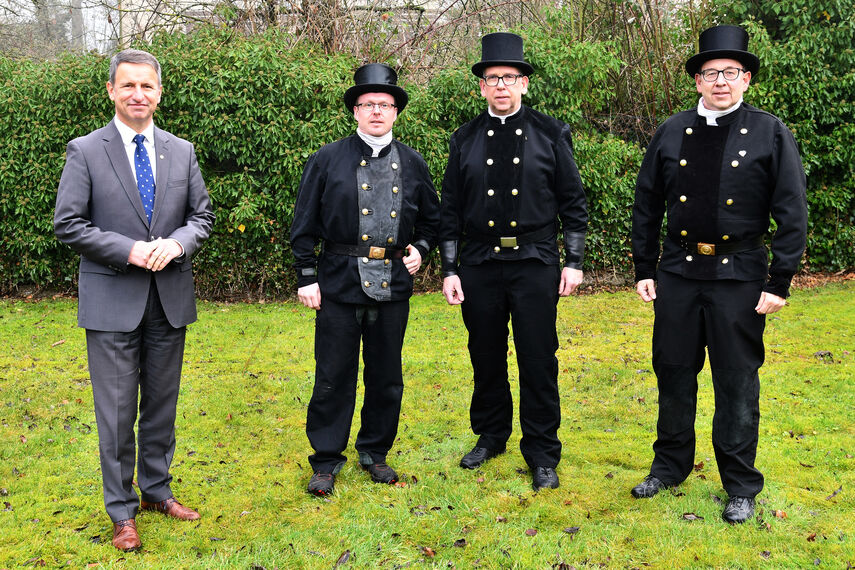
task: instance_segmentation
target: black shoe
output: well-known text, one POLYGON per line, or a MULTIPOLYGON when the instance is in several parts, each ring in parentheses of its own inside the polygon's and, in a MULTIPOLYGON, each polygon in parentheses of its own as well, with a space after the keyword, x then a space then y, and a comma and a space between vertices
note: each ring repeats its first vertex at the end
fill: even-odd
POLYGON ((633 488, 631 491, 632 496, 636 498, 649 498, 654 496, 661 490, 670 486, 651 474, 650 474, 645 477, 643 481, 633 488))
POLYGON ((532 485, 534 490, 537 491, 544 488, 550 488, 554 489, 559 487, 559 479, 554 468, 548 467, 535 467, 532 471, 533 484, 532 485))
POLYGON ((373 463, 371 464, 360 464, 362 468, 370 474, 372 481, 378 483, 393 484, 398 481, 398 475, 394 470, 385 463, 373 463))
POLYGON ((459 465, 465 469, 475 469, 480 466, 488 460, 498 455, 502 454, 506 450, 496 450, 475 446, 470 452, 463 456, 459 465))
POLYGON ((333 494, 335 477, 332 473, 323 473, 317 472, 312 475, 307 489, 309 493, 318 496, 328 496, 333 494))
POLYGON ((754 513, 755 503, 754 498, 738 496, 730 496, 722 515, 723 521, 733 524, 740 524, 752 518, 754 513))

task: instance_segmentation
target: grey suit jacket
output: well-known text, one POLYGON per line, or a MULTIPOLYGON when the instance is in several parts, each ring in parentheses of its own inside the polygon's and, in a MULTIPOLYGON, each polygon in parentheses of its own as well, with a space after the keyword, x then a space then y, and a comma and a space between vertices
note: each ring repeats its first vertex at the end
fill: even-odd
POLYGON ((80 255, 78 326, 93 330, 127 332, 137 327, 142 319, 153 274, 167 319, 174 328, 184 326, 197 319, 191 258, 209 235, 214 221, 211 203, 202 178, 192 144, 155 127, 154 134, 157 166, 154 211, 151 224, 147 219, 132 170, 118 130, 112 120, 107 126, 68 143, 65 166, 59 183, 54 220, 55 235, 80 255), (177 239, 184 248, 184 256, 170 263, 165 269, 153 273, 127 263, 134 241, 149 241, 160 237, 177 239))

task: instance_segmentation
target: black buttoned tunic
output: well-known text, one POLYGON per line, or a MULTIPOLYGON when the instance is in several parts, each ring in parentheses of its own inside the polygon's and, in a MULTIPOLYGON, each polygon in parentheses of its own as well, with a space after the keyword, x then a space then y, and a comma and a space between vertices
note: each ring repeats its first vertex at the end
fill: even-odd
POLYGON ((633 256, 637 280, 657 278, 653 343, 653 363, 659 386, 659 418, 651 473, 667 483, 678 484, 692 471, 695 446, 694 425, 698 374, 704 365, 704 349, 708 349, 716 399, 716 410, 713 425, 713 444, 723 485, 730 495, 754 497, 763 487, 763 475, 754 467, 759 425, 759 368, 764 360, 763 333, 766 318, 753 311, 763 291, 785 298, 805 246, 807 220, 805 175, 793 135, 778 118, 744 103, 737 110, 717 119, 718 126, 711 126, 694 110, 673 115, 658 129, 647 150, 637 181, 632 230, 633 256), (771 217, 777 225, 771 239, 772 265, 762 238, 768 231, 771 217), (660 239, 663 217, 667 211, 666 233, 660 257, 660 239))

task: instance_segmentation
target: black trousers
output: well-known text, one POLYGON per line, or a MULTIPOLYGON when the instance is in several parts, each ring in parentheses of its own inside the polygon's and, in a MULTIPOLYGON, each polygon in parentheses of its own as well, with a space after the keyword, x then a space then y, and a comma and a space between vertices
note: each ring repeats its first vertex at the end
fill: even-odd
POLYGON ((512 431, 513 405, 508 376, 508 324, 511 319, 519 373, 520 395, 519 401, 522 436, 520 448, 525 461, 531 466, 556 467, 560 459, 561 445, 557 433, 560 423, 560 406, 557 382, 558 374, 556 322, 560 268, 556 265, 547 265, 537 260, 507 261, 491 260, 478 265, 460 267, 459 274, 465 299, 462 305, 462 316, 469 335, 468 346, 474 374, 474 389, 470 409, 470 419, 473 432, 479 436, 477 446, 493 449, 504 449, 512 431))
POLYGON ((355 405, 360 346, 362 341, 364 397, 361 413, 361 425, 355 444, 361 463, 366 464, 384 462, 394 442, 397 432, 403 389, 401 354, 409 312, 409 300, 367 304, 338 303, 325 298, 316 316, 315 347, 316 372, 314 389, 308 408, 306 430, 309 441, 315 453, 308 457, 315 472, 337 473, 346 460, 343 454, 348 442, 355 405))
POLYGON ((704 349, 708 349, 715 399, 712 438, 715 455, 724 489, 731 495, 754 497, 763 489, 763 476, 754 466, 758 440, 759 418, 759 369, 764 360, 763 335, 766 317, 753 311, 762 291, 763 281, 692 280, 667 272, 659 272, 653 338, 653 366, 657 377, 659 393, 659 414, 651 473, 663 481, 674 484, 681 482, 692 472, 696 441, 694 428, 697 402, 697 376, 704 364, 704 349))
POLYGON ((172 328, 164 313, 153 278, 143 320, 134 331, 126 332, 86 330, 88 360, 99 440, 99 451, 106 511, 114 522, 135 517, 139 506, 139 498, 132 486, 135 462, 137 469, 137 481, 144 501, 158 502, 173 496, 170 486, 172 478, 169 472, 175 448, 175 421, 185 340, 186 327, 172 328), (135 438, 134 427, 139 409, 138 433, 135 438))

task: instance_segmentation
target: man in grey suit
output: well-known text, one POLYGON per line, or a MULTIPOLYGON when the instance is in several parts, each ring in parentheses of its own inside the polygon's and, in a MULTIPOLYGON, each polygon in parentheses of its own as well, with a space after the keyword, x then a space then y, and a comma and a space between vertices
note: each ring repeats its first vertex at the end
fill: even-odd
POLYGON ((162 93, 160 66, 155 57, 144 51, 125 50, 112 57, 107 92, 115 105, 116 117, 105 127, 70 142, 58 190, 54 222, 56 236, 80 255, 78 325, 86 330, 88 360, 95 407, 105 506, 113 524, 113 545, 123 551, 135 550, 142 546, 134 519, 139 509, 158 511, 181 520, 197 520, 200 514, 176 501, 170 488, 172 478, 169 469, 175 448, 174 428, 185 337, 186 325, 197 320, 191 258, 210 234, 214 216, 192 144, 155 127, 152 119, 162 93), (142 502, 132 487, 135 461, 142 502), (138 437, 133 434, 139 408, 138 437))

